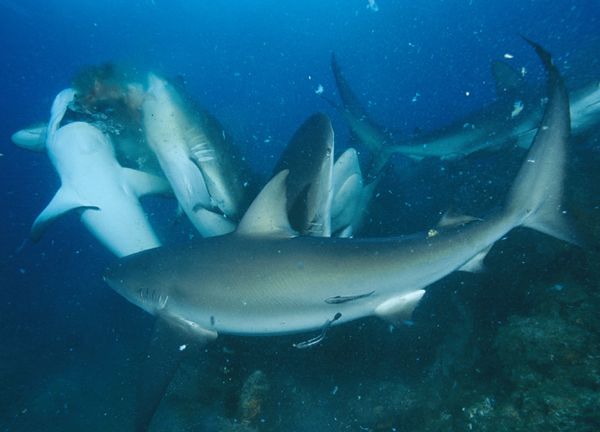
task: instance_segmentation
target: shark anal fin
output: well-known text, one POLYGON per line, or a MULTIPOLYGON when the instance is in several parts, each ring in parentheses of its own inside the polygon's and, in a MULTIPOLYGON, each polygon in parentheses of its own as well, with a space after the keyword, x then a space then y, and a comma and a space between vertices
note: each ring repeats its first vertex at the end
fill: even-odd
POLYGON ((425 293, 425 290, 418 290, 393 297, 386 300, 375 308, 375 315, 395 325, 399 324, 404 321, 410 319, 414 310, 425 293))
POLYGON ((35 242, 39 240, 49 225, 60 216, 70 211, 80 209, 87 209, 100 210, 99 207, 84 203, 83 203, 75 193, 69 189, 61 187, 43 211, 37 217, 33 224, 30 235, 31 240, 35 242))
POLYGON ((125 180, 129 185, 137 196, 140 197, 151 194, 155 194, 166 195, 172 193, 171 187, 167 181, 160 177, 141 171, 129 168, 123 168, 122 174, 125 180))

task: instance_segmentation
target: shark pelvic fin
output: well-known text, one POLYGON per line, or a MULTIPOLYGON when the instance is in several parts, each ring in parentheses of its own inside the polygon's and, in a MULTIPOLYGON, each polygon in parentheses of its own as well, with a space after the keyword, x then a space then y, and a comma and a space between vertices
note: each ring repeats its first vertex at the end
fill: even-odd
POLYGON ((239 224, 236 233, 242 235, 268 235, 282 237, 294 237, 296 234, 291 227, 288 219, 286 205, 286 180, 289 170, 283 170, 272 178, 262 190, 249 207, 239 224))
POLYGON ((461 267, 457 270, 467 272, 476 273, 480 273, 485 270, 484 261, 485 258, 491 249, 493 245, 492 245, 487 248, 481 251, 468 261, 461 267))
POLYGON ((386 300, 375 308, 375 315, 395 325, 396 325, 411 318, 412 313, 425 293, 425 290, 417 290, 409 293, 396 296, 386 300))
POLYGON ((79 197, 72 190, 62 187, 61 187, 43 211, 37 217, 33 224, 30 235, 31 240, 35 242, 39 240, 49 225, 60 216, 72 210, 83 209, 87 209, 100 210, 100 208, 81 201, 79 197))
POLYGON ((151 194, 157 194, 166 195, 172 193, 171 188, 168 182, 162 178, 145 172, 129 168, 123 168, 122 175, 125 180, 133 190, 136 196, 140 197, 151 194))

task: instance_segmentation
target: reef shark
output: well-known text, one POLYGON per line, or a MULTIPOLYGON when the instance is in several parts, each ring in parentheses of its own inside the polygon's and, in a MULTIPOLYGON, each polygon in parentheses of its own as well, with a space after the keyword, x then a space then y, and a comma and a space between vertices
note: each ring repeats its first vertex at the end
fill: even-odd
POLYGON ((366 183, 360 166, 356 149, 350 147, 336 159, 333 169, 333 192, 331 210, 331 229, 334 236, 346 238, 353 236, 362 226, 379 177, 366 183))
POLYGON ((47 135, 46 144, 47 153, 61 180, 61 187, 48 205, 35 220, 31 232, 31 238, 35 241, 39 239, 46 228, 54 219, 71 210, 80 211, 82 222, 95 237, 114 254, 120 257, 160 246, 160 242, 149 224, 138 198, 144 195, 153 193, 162 194, 170 193, 170 187, 165 180, 143 172, 123 167, 117 162, 111 140, 108 136, 92 125, 82 122, 73 122, 59 128, 63 115, 75 94, 70 88, 59 93, 53 104, 47 135))
POLYGON ((331 236, 331 211, 333 192, 333 177, 334 135, 332 125, 328 117, 319 113, 313 115, 306 120, 295 133, 277 162, 274 169, 275 174, 285 170, 289 171, 286 181, 286 199, 288 215, 292 228, 301 235, 321 236, 326 237, 331 236))
POLYGON ((155 154, 166 177, 170 183, 181 207, 198 231, 205 237, 224 234, 233 231, 244 203, 246 191, 240 168, 241 158, 237 158, 222 129, 215 126, 214 118, 210 118, 194 109, 170 83, 151 72, 148 76, 148 88, 142 107, 144 127, 148 144, 155 154))
POLYGON ((492 213, 484 220, 460 221, 451 226, 447 224, 434 235, 372 239, 348 239, 317 237, 298 237, 289 224, 286 207, 286 170, 279 173, 266 185, 248 209, 234 233, 173 247, 162 247, 123 258, 105 272, 105 280, 118 294, 193 339, 207 342, 222 334, 254 336, 290 334, 319 331, 318 337, 297 343, 299 349, 320 341, 329 327, 369 316, 377 316, 396 324, 408 319, 425 293, 426 287, 457 270, 474 271, 480 270, 483 259, 495 243, 517 226, 528 227, 576 244, 576 237, 569 228, 562 205, 563 186, 567 146, 570 130, 568 95, 558 71, 541 47, 533 45, 549 72, 550 97, 533 143, 510 191, 504 207, 492 213))
MULTIPOLYGON (((478 151, 499 148, 508 144, 514 144, 526 149, 530 146, 543 113, 543 99, 528 97, 525 84, 520 73, 505 63, 499 62, 492 62, 492 70, 497 86, 497 99, 492 103, 467 116, 438 129, 401 140, 376 124, 369 116, 348 84, 335 57, 332 55, 331 66, 342 103, 341 107, 331 101, 327 100, 339 109, 353 133, 364 146, 374 155, 373 166, 375 171, 383 167, 388 158, 396 152, 412 159, 419 160, 428 157, 437 157, 443 159, 457 159, 478 151)), ((596 81, 588 85, 570 92, 570 111, 572 135, 576 137, 587 136, 600 122, 600 81, 596 81)))

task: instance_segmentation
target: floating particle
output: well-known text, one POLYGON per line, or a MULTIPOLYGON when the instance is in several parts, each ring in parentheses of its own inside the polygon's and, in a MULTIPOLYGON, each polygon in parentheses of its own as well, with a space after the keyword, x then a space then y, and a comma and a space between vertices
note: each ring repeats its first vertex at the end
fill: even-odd
POLYGON ((323 93, 324 89, 324 87, 320 84, 316 87, 315 94, 320 95, 323 93))
POLYGON ((513 59, 514 57, 513 55, 509 53, 505 53, 504 56, 505 59, 513 59))

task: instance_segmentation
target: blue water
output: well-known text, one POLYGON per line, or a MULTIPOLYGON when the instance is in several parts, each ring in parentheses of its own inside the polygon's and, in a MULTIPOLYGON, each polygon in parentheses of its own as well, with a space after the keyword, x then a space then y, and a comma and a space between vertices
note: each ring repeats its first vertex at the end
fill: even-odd
MULTIPOLYGON (((320 84, 329 98, 338 98, 328 61, 334 51, 346 77, 374 120, 401 135, 439 127, 493 100, 495 92, 489 64, 509 53, 515 66, 526 68, 528 81, 539 87, 545 76, 533 51, 521 40, 520 34, 537 41, 551 51, 569 86, 600 77, 600 2, 559 0, 487 1, 379 0, 377 13, 367 8, 367 0, 243 1, 67 1, 0 0, 0 44, 2 95, 0 99, 0 182, 0 431, 67 430, 131 430, 135 367, 153 321, 115 294, 102 282, 101 273, 113 259, 71 214, 56 222, 39 244, 24 243, 35 218, 60 185, 46 155, 19 149, 10 142, 10 134, 35 122, 47 120, 52 99, 82 67, 109 61, 184 79, 187 92, 222 121, 257 172, 269 173, 283 147, 303 120, 318 110, 332 116, 337 148, 349 146, 350 135, 342 117, 314 92, 320 84)), ((519 233, 505 255, 490 257, 496 272, 478 279, 452 275, 432 290, 439 296, 427 299, 411 326, 391 332, 380 322, 335 329, 331 344, 316 353, 290 351, 288 342, 224 340, 197 363, 201 377, 194 391, 202 393, 202 381, 218 375, 196 407, 186 398, 185 415, 161 422, 172 430, 230 430, 213 418, 237 418, 231 394, 238 394, 244 377, 259 368, 271 375, 271 405, 277 400, 286 414, 281 419, 271 413, 264 422, 247 426, 260 430, 359 430, 401 430, 398 416, 377 426, 355 413, 380 409, 369 404, 377 387, 383 392, 393 376, 416 380, 457 340, 442 329, 456 320, 456 310, 466 309, 477 325, 487 328, 510 314, 529 310, 528 292, 537 290, 533 286, 580 274, 559 244, 529 233, 519 233), (364 405, 355 402, 361 392, 372 396, 364 405), (462 304, 449 312, 441 306, 452 301, 462 304), (521 266, 519 256, 528 256, 529 266, 521 266), (496 294, 504 289, 513 300, 496 294), (212 421, 202 423, 199 412, 212 421), (464 293, 451 301, 453 292, 464 293)), ((403 173, 390 174, 383 183, 379 218, 369 230, 378 235, 426 230, 456 200, 479 211, 498 204, 521 159, 499 154, 451 165, 454 175, 449 182, 440 175, 439 162, 425 162, 411 182, 402 182, 403 173), (481 192, 487 178, 496 178, 497 190, 481 192), (495 195, 490 201, 482 193, 495 195)), ((176 216, 173 202, 148 198, 144 203, 163 223, 156 229, 166 242, 185 241, 194 230, 176 216)), ((596 217, 597 196, 580 214, 596 217)), ((199 373, 187 364, 189 374, 199 373)))

